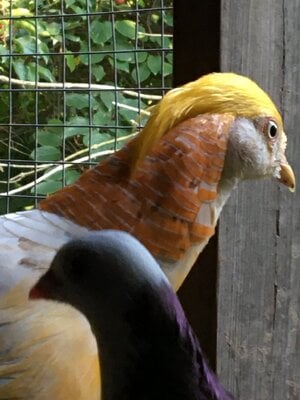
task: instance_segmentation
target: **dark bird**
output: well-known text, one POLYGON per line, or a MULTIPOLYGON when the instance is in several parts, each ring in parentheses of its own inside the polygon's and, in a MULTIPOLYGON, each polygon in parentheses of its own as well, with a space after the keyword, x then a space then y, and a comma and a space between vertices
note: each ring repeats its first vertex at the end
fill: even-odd
POLYGON ((144 246, 128 233, 112 230, 105 230, 89 234, 83 238, 70 241, 59 250, 49 269, 30 291, 30 299, 48 299, 70 304, 86 316, 96 339, 101 361, 102 400, 108 400, 228 400, 234 398, 223 389, 208 365, 195 335, 186 318, 180 303, 169 282, 157 263, 144 246))

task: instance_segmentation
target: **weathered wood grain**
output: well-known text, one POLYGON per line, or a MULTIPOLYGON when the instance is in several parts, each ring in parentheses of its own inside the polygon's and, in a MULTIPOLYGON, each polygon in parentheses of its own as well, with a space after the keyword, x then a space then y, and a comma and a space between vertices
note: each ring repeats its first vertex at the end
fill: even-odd
MULTIPOLYGON (((218 324, 217 341, 217 368, 224 385, 232 391, 239 400, 295 400, 300 398, 300 214, 300 190, 293 195, 275 182, 243 183, 232 197, 222 215, 219 228, 218 324)), ((288 141, 288 158, 298 178, 300 174, 300 0, 267 0, 263 1, 223 0, 221 24, 221 63, 223 71, 231 70, 251 76, 269 92, 283 113, 288 141)))

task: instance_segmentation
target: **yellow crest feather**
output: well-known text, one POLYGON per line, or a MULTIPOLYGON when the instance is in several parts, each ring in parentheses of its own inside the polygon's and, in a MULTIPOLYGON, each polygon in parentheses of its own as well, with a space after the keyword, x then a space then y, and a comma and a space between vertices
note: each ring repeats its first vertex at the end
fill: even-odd
POLYGON ((232 73, 211 73, 200 78, 168 92, 157 105, 153 107, 148 121, 136 140, 135 145, 134 154, 132 154, 132 170, 136 168, 137 163, 145 157, 156 141, 160 139, 168 130, 184 120, 200 114, 225 113, 252 119, 261 116, 271 116, 276 120, 279 126, 282 126, 282 119, 276 107, 268 95, 253 81, 247 77, 232 73))

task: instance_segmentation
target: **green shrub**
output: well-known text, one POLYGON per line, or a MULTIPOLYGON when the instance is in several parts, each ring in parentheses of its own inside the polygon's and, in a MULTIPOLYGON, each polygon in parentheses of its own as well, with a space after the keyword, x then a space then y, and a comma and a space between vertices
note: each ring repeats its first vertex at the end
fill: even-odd
MULTIPOLYGON (((69 160, 97 161, 120 146, 144 121, 138 118, 138 110, 145 109, 153 104, 156 95, 163 95, 163 89, 171 86, 172 72, 172 0, 158 1, 142 0, 138 1, 108 0, 91 1, 83 0, 67 0, 63 3, 57 0, 16 0, 12 2, 2 2, 2 19, 0 23, 0 73, 1 77, 0 116, 0 157, 4 159, 1 165, 0 192, 7 192, 9 178, 9 190, 19 190, 37 179, 37 184, 18 193, 22 195, 46 195, 75 180, 87 166, 84 162, 72 166, 68 165, 64 171, 50 162, 69 160), (114 89, 126 88, 136 92, 151 95, 145 97, 114 89), (35 89, 35 82, 46 83, 49 87, 35 89), (65 89, 58 85, 63 82, 72 84, 65 89), (5 77, 17 79, 5 83, 5 77), (159 9, 162 5, 167 8, 163 12, 159 9), (7 158, 11 161, 7 168, 6 163, 7 158), (101 85, 108 85, 105 91, 101 85), (29 87, 30 80, 34 85, 29 87), (158 9, 150 11, 151 7, 158 9)), ((17 197, 10 200, 9 209, 13 211, 34 206, 34 199, 17 197)), ((0 200, 0 212, 7 212, 7 200, 3 196, 0 200)))

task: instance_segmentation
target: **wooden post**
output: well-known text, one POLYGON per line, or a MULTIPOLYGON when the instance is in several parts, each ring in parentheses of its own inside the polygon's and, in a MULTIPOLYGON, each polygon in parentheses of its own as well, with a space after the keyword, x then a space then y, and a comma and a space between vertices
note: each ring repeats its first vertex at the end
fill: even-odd
MULTIPOLYGON (((218 325, 217 340, 217 369, 225 386, 232 390, 238 400, 295 400, 300 398, 300 245, 300 193, 292 194, 274 182, 245 183, 235 192, 222 214, 219 227, 218 325)), ((267 0, 263 1, 223 0, 221 24, 221 70, 240 72, 254 78, 273 98, 282 112, 288 137, 288 158, 296 174, 300 177, 300 73, 300 0, 267 0)))

